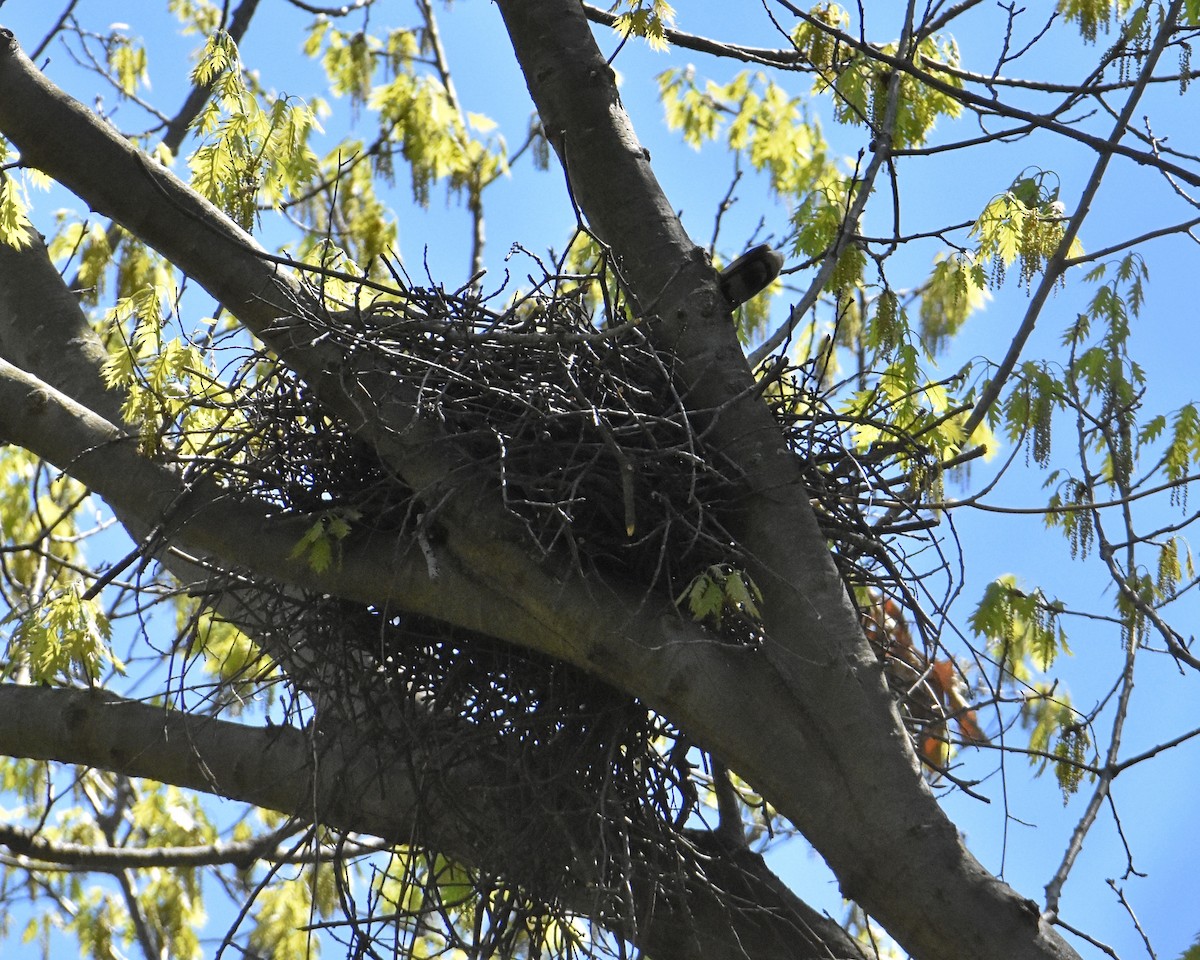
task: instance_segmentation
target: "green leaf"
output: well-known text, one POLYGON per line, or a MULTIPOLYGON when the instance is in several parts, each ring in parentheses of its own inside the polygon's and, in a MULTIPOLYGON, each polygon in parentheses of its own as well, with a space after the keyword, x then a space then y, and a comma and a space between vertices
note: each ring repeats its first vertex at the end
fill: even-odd
POLYGON ((148 83, 148 63, 146 50, 143 46, 135 44, 130 38, 119 34, 114 36, 108 47, 108 56, 109 64, 120 91, 126 97, 133 96, 138 86, 148 83))
POLYGON ((3 176, 0 180, 0 242, 16 249, 22 249, 30 245, 32 241, 29 235, 32 225, 28 217, 29 207, 22 187, 9 176, 3 176))
POLYGON ((1028 679, 1031 667, 1041 672, 1048 670, 1060 653, 1070 653, 1065 632, 1058 621, 1063 607, 1058 601, 1049 601, 1039 588, 1029 592, 1017 588, 1015 576, 1010 574, 996 579, 985 588, 984 594, 969 620, 972 631, 986 639, 990 654, 1019 680, 1028 679))
POLYGON ((762 599, 761 592, 748 574, 728 564, 714 564, 698 574, 675 600, 677 605, 687 604, 687 608, 694 620, 709 623, 719 629, 728 615, 738 614, 759 622, 761 616, 758 605, 762 599))
POLYGON ((623 36, 637 36, 643 38, 652 49, 661 51, 667 49, 668 43, 665 32, 674 26, 675 11, 666 0, 619 0, 611 9, 626 7, 626 11, 618 15, 612 28, 623 36))
POLYGON ((1200 960, 1200 933, 1198 933, 1192 946, 1191 946, 1181 954, 1178 960, 1200 960))
POLYGON ((100 680, 107 664, 120 673, 125 673, 124 664, 114 655, 109 645, 111 630, 108 618, 96 600, 84 597, 77 582, 45 599, 38 608, 24 613, 9 615, 17 618, 17 627, 8 644, 9 673, 22 666, 27 669, 32 682, 50 684, 77 676, 91 683, 100 680))
POLYGON ((334 561, 339 542, 349 535, 352 529, 350 521, 358 518, 357 511, 347 511, 323 513, 305 533, 301 539, 292 549, 289 555, 290 559, 305 559, 311 569, 318 574, 328 569, 334 561))
POLYGON ((1082 35, 1088 42, 1094 42, 1099 32, 1108 33, 1115 15, 1123 16, 1133 4, 1133 0, 1059 0, 1058 10, 1066 19, 1076 21, 1082 35))

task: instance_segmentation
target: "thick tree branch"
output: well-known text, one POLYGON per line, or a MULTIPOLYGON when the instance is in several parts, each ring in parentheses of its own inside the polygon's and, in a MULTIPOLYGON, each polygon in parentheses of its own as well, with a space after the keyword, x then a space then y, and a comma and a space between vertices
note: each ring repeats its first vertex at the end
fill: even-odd
MULTIPOLYGON (((502 515, 472 489, 447 506, 447 549, 467 577, 491 587, 459 595, 442 590, 441 619, 486 626, 488 632, 583 666, 662 711, 752 782, 805 832, 838 873, 846 894, 860 901, 919 957, 1069 957, 1069 950, 1039 928, 1035 910, 975 864, 925 788, 875 662, 809 508, 797 465, 754 389, 711 267, 677 222, 619 105, 612 79, 576 2, 500 3, 548 133, 565 164, 577 199, 599 235, 612 247, 660 345, 675 352, 691 408, 711 421, 710 431, 745 484, 744 509, 736 519, 753 575, 763 589, 770 642, 760 651, 727 647, 633 593, 607 592, 541 568, 511 538, 502 515), (729 690, 754 690, 756 698, 731 703, 729 690)), ((47 84, 8 38, 0 51, 0 128, 22 151, 22 160, 40 167, 153 245, 221 300, 318 389, 331 409, 373 440, 382 456, 419 492, 436 487, 462 465, 462 456, 429 424, 415 418, 411 387, 321 341, 320 304, 233 224, 47 84)), ((39 405, 47 396, 8 371, 27 413, 61 420, 64 404, 39 405)))
POLYGON ((103 497, 115 508, 178 548, 221 559, 231 571, 241 568, 253 574, 296 586, 322 590, 365 602, 390 601, 410 611, 431 613, 446 607, 438 598, 445 587, 465 589, 469 586, 448 563, 435 584, 424 558, 414 552, 411 556, 369 536, 344 540, 341 561, 326 573, 318 574, 302 559, 291 554, 315 518, 268 514, 263 506, 234 497, 197 472, 181 472, 146 459, 137 450, 137 439, 122 432, 87 408, 7 362, 0 359, 0 436, 51 462, 103 497))
POLYGON ((40 235, 31 229, 26 234, 27 246, 19 249, 0 243, 0 355, 82 404, 110 423, 119 424, 122 399, 118 392, 106 389, 100 371, 108 355, 88 324, 75 296, 65 285, 50 259, 40 235))
POLYGON ((743 736, 706 727, 696 703, 673 716, 698 720, 690 727, 788 816, 830 863, 847 896, 858 901, 916 956, 927 958, 1069 957, 1074 954, 1039 918, 1036 906, 1018 896, 975 863, 921 781, 906 738, 896 720, 876 665, 813 517, 794 461, 773 421, 756 395, 725 307, 714 293, 711 269, 683 230, 653 175, 620 102, 613 79, 577 0, 497 0, 545 130, 565 169, 575 198, 597 234, 611 247, 661 346, 673 352, 692 410, 716 416, 710 434, 744 480, 746 495, 733 528, 764 597, 762 608, 767 629, 762 686, 744 687, 772 706, 770 757, 743 736))
POLYGON ((468 461, 433 425, 416 415, 415 389, 398 380, 376 362, 349 356, 327 341, 326 310, 315 294, 219 210, 191 190, 171 172, 146 157, 84 107, 48 82, 20 50, 11 32, 0 30, 0 129, 20 149, 22 162, 41 169, 160 252, 222 303, 303 377, 352 428, 362 428, 372 435, 384 459, 394 465, 412 489, 425 492, 461 472, 468 461))
MULTIPOLYGON (((356 733, 342 740, 327 734, 316 739, 292 727, 256 728, 125 700, 105 691, 0 685, 0 754, 73 763, 148 778, 281 812, 304 822, 319 822, 396 843, 428 842, 469 864, 490 863, 514 812, 505 809, 501 792, 482 788, 498 775, 487 766, 504 762, 481 753, 448 769, 444 757, 417 738, 409 744, 363 746, 356 733), (456 797, 454 803, 428 804, 422 797, 431 785, 456 797), (473 824, 470 840, 462 829, 464 821, 473 824)), ((567 891, 573 907, 636 943, 658 960, 823 960, 862 957, 857 945, 838 925, 795 898, 750 851, 727 852, 707 834, 692 832, 700 873, 691 879, 686 899, 646 896, 661 879, 648 864, 634 863, 634 902, 645 910, 637 915, 595 913, 602 899, 591 890, 567 891)), ((85 865, 105 869, 139 866, 135 851, 98 851, 85 865), (122 859, 111 863, 103 859, 110 853, 122 859)), ((190 866, 213 862, 214 847, 174 853, 190 866)), ((39 841, 0 832, 0 842, 16 841, 17 852, 38 856, 39 841)), ((237 847, 237 856, 264 854, 237 847)), ((142 851, 149 864, 161 852, 142 851)))

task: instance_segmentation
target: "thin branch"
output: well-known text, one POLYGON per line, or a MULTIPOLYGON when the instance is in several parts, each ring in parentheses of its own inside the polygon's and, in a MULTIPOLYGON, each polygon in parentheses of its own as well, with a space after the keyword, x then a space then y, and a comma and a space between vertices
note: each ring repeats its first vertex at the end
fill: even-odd
POLYGON ((263 836, 244 841, 173 847, 108 847, 47 840, 30 831, 0 824, 0 843, 22 859, 18 863, 24 869, 39 870, 62 867, 75 871, 116 873, 157 867, 172 868, 190 868, 225 865, 247 870, 258 861, 298 864, 330 862, 377 852, 385 848, 378 844, 348 843, 299 853, 278 844, 298 831, 298 827, 292 823, 263 836))
POLYGON ((74 10, 80 0, 70 0, 57 20, 44 37, 32 51, 30 55, 33 60, 39 59, 53 39, 63 28, 66 23, 72 16, 74 10))
POLYGON ((1183 0, 1174 0, 1147 56, 1140 75, 1110 133, 1098 150, 1099 156, 1074 212, 1053 255, 1049 258, 1037 289, 1032 294, 1024 317, 1005 355, 981 393, 978 401, 962 427, 965 436, 971 436, 987 416, 991 408, 999 398, 1050 295, 1057 285, 1066 267, 1069 252, 1086 218, 1113 156, 1118 148, 1151 75, 1170 38, 1170 27, 1175 23, 1183 0))

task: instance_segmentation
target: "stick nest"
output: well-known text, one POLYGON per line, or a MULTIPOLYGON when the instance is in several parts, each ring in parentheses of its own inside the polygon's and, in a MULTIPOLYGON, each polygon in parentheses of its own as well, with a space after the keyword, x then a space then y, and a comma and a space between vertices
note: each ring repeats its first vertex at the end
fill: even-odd
MULTIPOLYGON (((589 575, 620 576, 674 599, 710 571, 739 571, 744 558, 723 520, 737 494, 739 478, 705 440, 705 423, 686 409, 668 356, 659 353, 619 299, 606 303, 599 318, 581 283, 549 280, 539 291, 497 311, 477 295, 407 287, 368 306, 330 313, 325 333, 346 352, 366 352, 404 384, 417 385, 419 415, 433 420, 488 480, 538 550, 589 575)), ((468 757, 496 759, 484 789, 510 814, 506 842, 495 843, 496 868, 543 892, 567 875, 574 855, 569 836, 600 835, 585 847, 668 857, 682 883, 691 872, 681 857, 681 826, 696 810, 699 793, 709 788, 697 754, 675 729, 640 703, 571 666, 406 611, 357 606, 334 598, 278 591, 256 631, 263 649, 306 647, 308 667, 284 664, 293 684, 361 730, 364 744, 435 743, 451 765, 468 757)), ((382 463, 371 447, 328 411, 307 385, 281 365, 259 357, 239 455, 221 466, 226 484, 289 513, 346 520, 396 537, 399 549, 418 549, 421 538, 435 536, 438 505, 455 490, 412 491, 382 463)), ((814 369, 776 366, 764 397, 773 405, 796 454, 825 532, 851 585, 897 581, 905 563, 886 547, 875 497, 897 481, 886 478, 886 458, 855 457, 844 443, 845 425, 823 401, 814 369)), ((716 641, 752 645, 761 639, 754 617, 735 603, 710 623, 716 641)), ((436 804, 453 803, 453 777, 441 771, 419 785, 436 804)), ((601 864, 589 882, 621 891, 620 864, 601 864)))

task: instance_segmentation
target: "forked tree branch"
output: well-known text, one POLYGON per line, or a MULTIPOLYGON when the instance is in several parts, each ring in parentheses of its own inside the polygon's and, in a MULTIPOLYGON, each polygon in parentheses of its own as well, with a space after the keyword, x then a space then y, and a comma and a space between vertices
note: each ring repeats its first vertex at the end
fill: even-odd
MULTIPOLYGON (((575 196, 599 235, 612 247, 659 345, 675 355, 691 409, 711 422, 710 433, 745 483, 744 511, 737 517, 738 536, 765 597, 764 618, 770 640, 761 651, 726 646, 646 598, 543 569, 505 534, 501 514, 486 509, 487 499, 467 496, 449 509, 446 549, 487 592, 458 598, 443 590, 445 620, 489 621, 489 632, 577 664, 649 703, 749 780, 808 836, 836 871, 847 895, 857 900, 920 958, 1003 960, 1074 956, 1023 900, 975 863, 926 788, 875 661, 816 524, 792 454, 755 392, 711 268, 652 179, 647 159, 620 108, 612 78, 575 0, 502 0, 500 6, 550 139, 565 164, 575 196)), ((437 485, 462 462, 436 430, 414 417, 411 386, 361 366, 320 337, 318 304, 278 263, 171 175, 149 163, 40 77, 7 36, 0 53, 0 129, 21 149, 23 161, 40 167, 147 241, 206 287, 322 392, 324 403, 374 442, 381 455, 419 492, 437 485)), ((9 370, 11 383, 32 415, 47 395, 9 370)), ((47 417, 70 408, 55 398, 47 417)))
MULTIPOLYGON (((911 954, 923 958, 1073 957, 1071 949, 1040 920, 1036 904, 1023 900, 974 861, 925 787, 894 713, 876 663, 811 513, 805 489, 779 429, 757 396, 727 313, 713 297, 710 275, 659 186, 621 105, 611 70, 598 48, 578 0, 497 0, 523 73, 576 200, 599 237, 612 248, 627 283, 649 318, 652 338, 673 355, 691 410, 714 417, 709 435, 744 483, 743 510, 733 520, 733 531, 764 598, 761 608, 768 638, 761 652, 763 687, 737 687, 728 672, 726 689, 756 690, 756 701, 770 704, 771 757, 744 737, 729 738, 734 729, 713 730, 695 708, 674 714, 686 731, 696 734, 791 819, 830 864, 847 896, 862 904, 911 954)), ((755 704, 741 700, 736 708, 739 721, 755 713, 755 704)))

